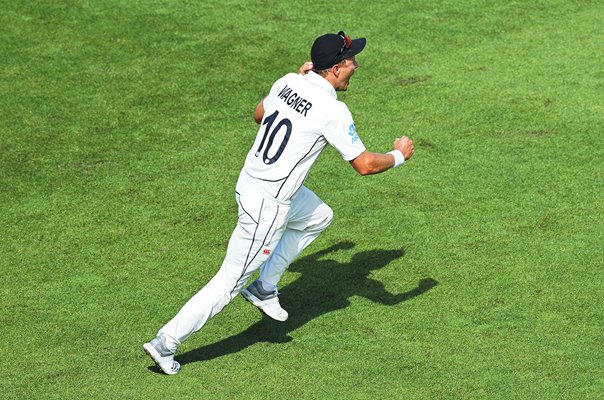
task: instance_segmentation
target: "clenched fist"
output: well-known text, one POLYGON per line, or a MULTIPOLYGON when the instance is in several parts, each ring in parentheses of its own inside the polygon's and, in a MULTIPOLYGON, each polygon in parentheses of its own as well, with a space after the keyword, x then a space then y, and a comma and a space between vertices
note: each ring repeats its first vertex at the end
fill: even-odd
POLYGON ((403 136, 403 137, 395 139, 394 143, 393 144, 394 149, 401 151, 406 161, 409 158, 413 155, 414 151, 413 141, 408 137, 407 136, 403 136))

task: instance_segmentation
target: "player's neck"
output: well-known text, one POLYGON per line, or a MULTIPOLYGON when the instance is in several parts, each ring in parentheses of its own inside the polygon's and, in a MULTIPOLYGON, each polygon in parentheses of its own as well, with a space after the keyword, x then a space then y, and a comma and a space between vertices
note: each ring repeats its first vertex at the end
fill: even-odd
POLYGON ((322 77, 328 81, 333 88, 337 91, 338 89, 338 79, 333 73, 329 73, 322 77))

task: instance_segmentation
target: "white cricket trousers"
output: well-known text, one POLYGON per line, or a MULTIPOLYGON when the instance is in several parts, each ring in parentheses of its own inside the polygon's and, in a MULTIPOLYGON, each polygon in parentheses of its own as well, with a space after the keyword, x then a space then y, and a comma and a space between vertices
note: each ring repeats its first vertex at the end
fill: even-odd
POLYGON ((243 172, 236 186, 236 199, 238 203, 238 223, 231 236, 222 266, 213 278, 182 307, 175 317, 159 330, 158 335, 164 335, 165 344, 169 350, 175 352, 177 347, 193 333, 202 328, 207 321, 222 310, 240 291, 254 272, 260 268, 260 279, 277 286, 281 276, 295 257, 315 239, 331 223, 333 216, 332 209, 310 190, 302 186, 288 204, 265 198, 255 189, 253 180, 243 172))

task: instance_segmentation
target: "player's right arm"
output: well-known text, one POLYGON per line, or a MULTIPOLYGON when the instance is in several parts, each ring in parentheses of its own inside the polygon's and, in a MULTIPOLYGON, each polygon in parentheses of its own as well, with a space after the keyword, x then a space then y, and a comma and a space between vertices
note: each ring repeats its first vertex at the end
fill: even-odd
POLYGON ((256 108, 253 115, 254 119, 257 124, 261 124, 265 111, 263 101, 264 103, 264 98, 260 100, 260 101, 256 107, 256 108))
MULTIPOLYGON (((261 124, 265 111, 263 102, 266 97, 264 97, 257 105, 253 116, 256 123, 261 124)), ((310 61, 306 61, 298 70, 299 75, 305 75, 313 69, 313 63, 310 61)))
MULTIPOLYGON (((367 175, 380 173, 394 167, 396 160, 394 155, 389 153, 374 153, 366 150, 350 162, 353 168, 361 175, 367 175)), ((395 151, 400 151, 405 161, 413 155, 414 152, 413 141, 406 136, 396 139, 393 146, 395 151)))

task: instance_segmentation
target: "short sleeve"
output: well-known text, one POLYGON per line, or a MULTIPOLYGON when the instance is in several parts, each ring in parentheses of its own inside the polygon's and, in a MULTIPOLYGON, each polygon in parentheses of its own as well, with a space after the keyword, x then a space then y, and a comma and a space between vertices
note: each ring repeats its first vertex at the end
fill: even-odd
POLYGON ((366 150, 366 149, 358 135, 350 112, 344 103, 338 102, 325 127, 324 136, 330 144, 338 150, 344 160, 349 161, 353 160, 366 150))

